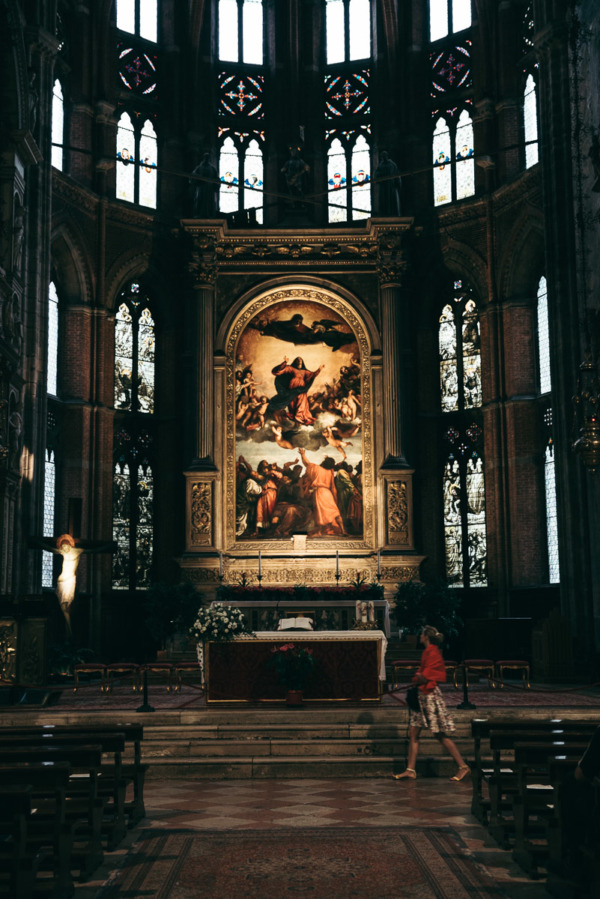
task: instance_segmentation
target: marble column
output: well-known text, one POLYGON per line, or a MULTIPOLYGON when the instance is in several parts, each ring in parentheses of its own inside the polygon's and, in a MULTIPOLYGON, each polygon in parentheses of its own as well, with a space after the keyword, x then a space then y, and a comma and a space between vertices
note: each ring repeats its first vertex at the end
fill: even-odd
POLYGON ((411 329, 409 317, 409 302, 406 289, 402 286, 401 275, 406 263, 402 263, 396 272, 384 273, 380 281, 381 326, 382 334, 383 365, 384 455, 384 468, 408 468, 407 455, 407 424, 410 419, 411 398, 409 337, 411 329))

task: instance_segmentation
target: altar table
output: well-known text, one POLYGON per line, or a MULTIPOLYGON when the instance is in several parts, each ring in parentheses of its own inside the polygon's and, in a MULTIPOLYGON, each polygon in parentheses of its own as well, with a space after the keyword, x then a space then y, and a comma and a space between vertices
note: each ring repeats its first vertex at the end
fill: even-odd
POLYGON ((381 683, 385 680, 385 655, 388 641, 381 630, 326 631, 288 631, 281 632, 263 631, 253 637, 239 637, 228 643, 206 643, 206 662, 207 703, 241 701, 252 702, 284 699, 286 690, 278 684, 276 672, 270 665, 273 649, 286 643, 300 644, 312 650, 315 661, 314 670, 304 692, 305 701, 381 701, 381 683))

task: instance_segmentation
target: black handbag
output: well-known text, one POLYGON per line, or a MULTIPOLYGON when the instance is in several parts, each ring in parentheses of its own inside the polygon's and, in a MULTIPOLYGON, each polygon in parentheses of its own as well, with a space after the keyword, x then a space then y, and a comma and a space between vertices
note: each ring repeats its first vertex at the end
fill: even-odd
POLYGON ((407 689, 406 694, 406 701, 408 706, 412 711, 419 712, 420 708, 418 690, 418 686, 412 686, 407 689))

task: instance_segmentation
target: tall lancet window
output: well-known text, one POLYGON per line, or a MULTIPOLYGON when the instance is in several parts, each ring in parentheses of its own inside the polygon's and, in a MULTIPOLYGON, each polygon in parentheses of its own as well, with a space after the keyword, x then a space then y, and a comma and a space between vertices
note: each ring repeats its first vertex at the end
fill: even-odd
POLYGON ((539 388, 544 438, 544 489, 546 512, 546 534, 549 583, 560 583, 557 505, 555 469, 555 450, 552 423, 553 413, 552 409, 549 325, 547 283, 546 278, 542 276, 539 281, 537 295, 537 329, 539 388))
POLYGON ((118 309, 115 319, 115 355, 114 378, 115 434, 113 480, 113 538, 117 545, 113 560, 113 588, 118 589, 143 589, 149 585, 153 550, 153 515, 154 495, 153 432, 152 415, 155 405, 155 326, 148 299, 138 282, 133 281, 120 295, 118 309))
POLYGON ((485 487, 483 445, 480 335, 478 309, 470 290, 464 288, 460 280, 454 286, 452 300, 443 307, 439 322, 439 356, 442 422, 444 441, 444 466, 442 481, 446 575, 449 585, 459 587, 487 586, 487 545, 485 487))
POLYGON ((57 78, 54 83, 52 102, 52 115, 51 138, 52 143, 51 154, 51 162, 52 166, 62 171, 64 160, 64 104, 63 93, 60 81, 57 78))
POLYGON ((523 121, 525 145, 525 168, 529 169, 539 161, 538 139, 537 99, 536 84, 533 76, 530 72, 526 78, 523 101, 523 121))
POLYGON ((117 65, 119 96, 119 112, 116 145, 116 198, 154 209, 157 205, 157 179, 158 153, 157 130, 160 64, 157 51, 158 29, 158 0, 116 0, 116 21, 119 32, 117 44, 117 65))
POLYGON ((325 133, 327 156, 328 221, 332 224, 365 219, 371 215, 371 159, 370 88, 371 24, 371 0, 326 0, 326 54, 327 72, 324 77, 325 87, 325 133))
POLYGON ((219 167, 219 210, 228 215, 245 212, 247 222, 263 224, 264 174, 263 151, 265 140, 264 124, 265 76, 262 68, 264 60, 264 25, 262 0, 219 0, 218 13, 218 54, 222 65, 217 75, 219 167))
MULTIPOLYGON (((50 282, 48 292, 48 304, 46 391, 48 398, 48 407, 46 437, 46 448, 44 464, 44 490, 43 535, 50 537, 55 534, 56 476, 56 424, 57 418, 56 399, 58 392, 59 310, 59 299, 54 282, 50 282)), ((51 588, 53 573, 53 554, 45 551, 42 554, 42 586, 51 588)))
POLYGON ((466 29, 470 27, 472 23, 471 0, 429 0, 429 19, 430 41, 433 42, 466 29))

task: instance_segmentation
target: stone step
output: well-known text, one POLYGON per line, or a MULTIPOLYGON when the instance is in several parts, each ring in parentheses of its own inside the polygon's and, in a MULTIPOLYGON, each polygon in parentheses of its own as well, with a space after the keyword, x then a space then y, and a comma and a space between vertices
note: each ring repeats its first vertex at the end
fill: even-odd
MULTIPOLYGON (((364 739, 375 740, 406 739, 408 733, 406 723, 396 724, 357 724, 350 722, 344 724, 319 725, 307 724, 255 725, 251 727, 241 727, 237 725, 222 725, 201 727, 157 728, 146 727, 144 733, 144 745, 169 742, 174 743, 183 740, 188 743, 198 744, 222 740, 233 741, 266 741, 276 739, 324 741, 329 740, 364 739)), ((455 735, 457 739, 470 739, 471 733, 470 724, 457 721, 455 735)))
MULTIPOLYGON (((404 770, 406 759, 386 756, 352 758, 347 756, 338 756, 311 758, 296 755, 285 757, 231 757, 220 761, 213 758, 196 758, 176 763, 167 759, 153 760, 147 774, 147 779, 151 781, 170 779, 218 780, 235 779, 268 779, 341 778, 374 777, 385 778, 404 770)), ((417 762, 418 777, 449 777, 455 773, 456 764, 446 757, 442 758, 423 756, 417 762)))

